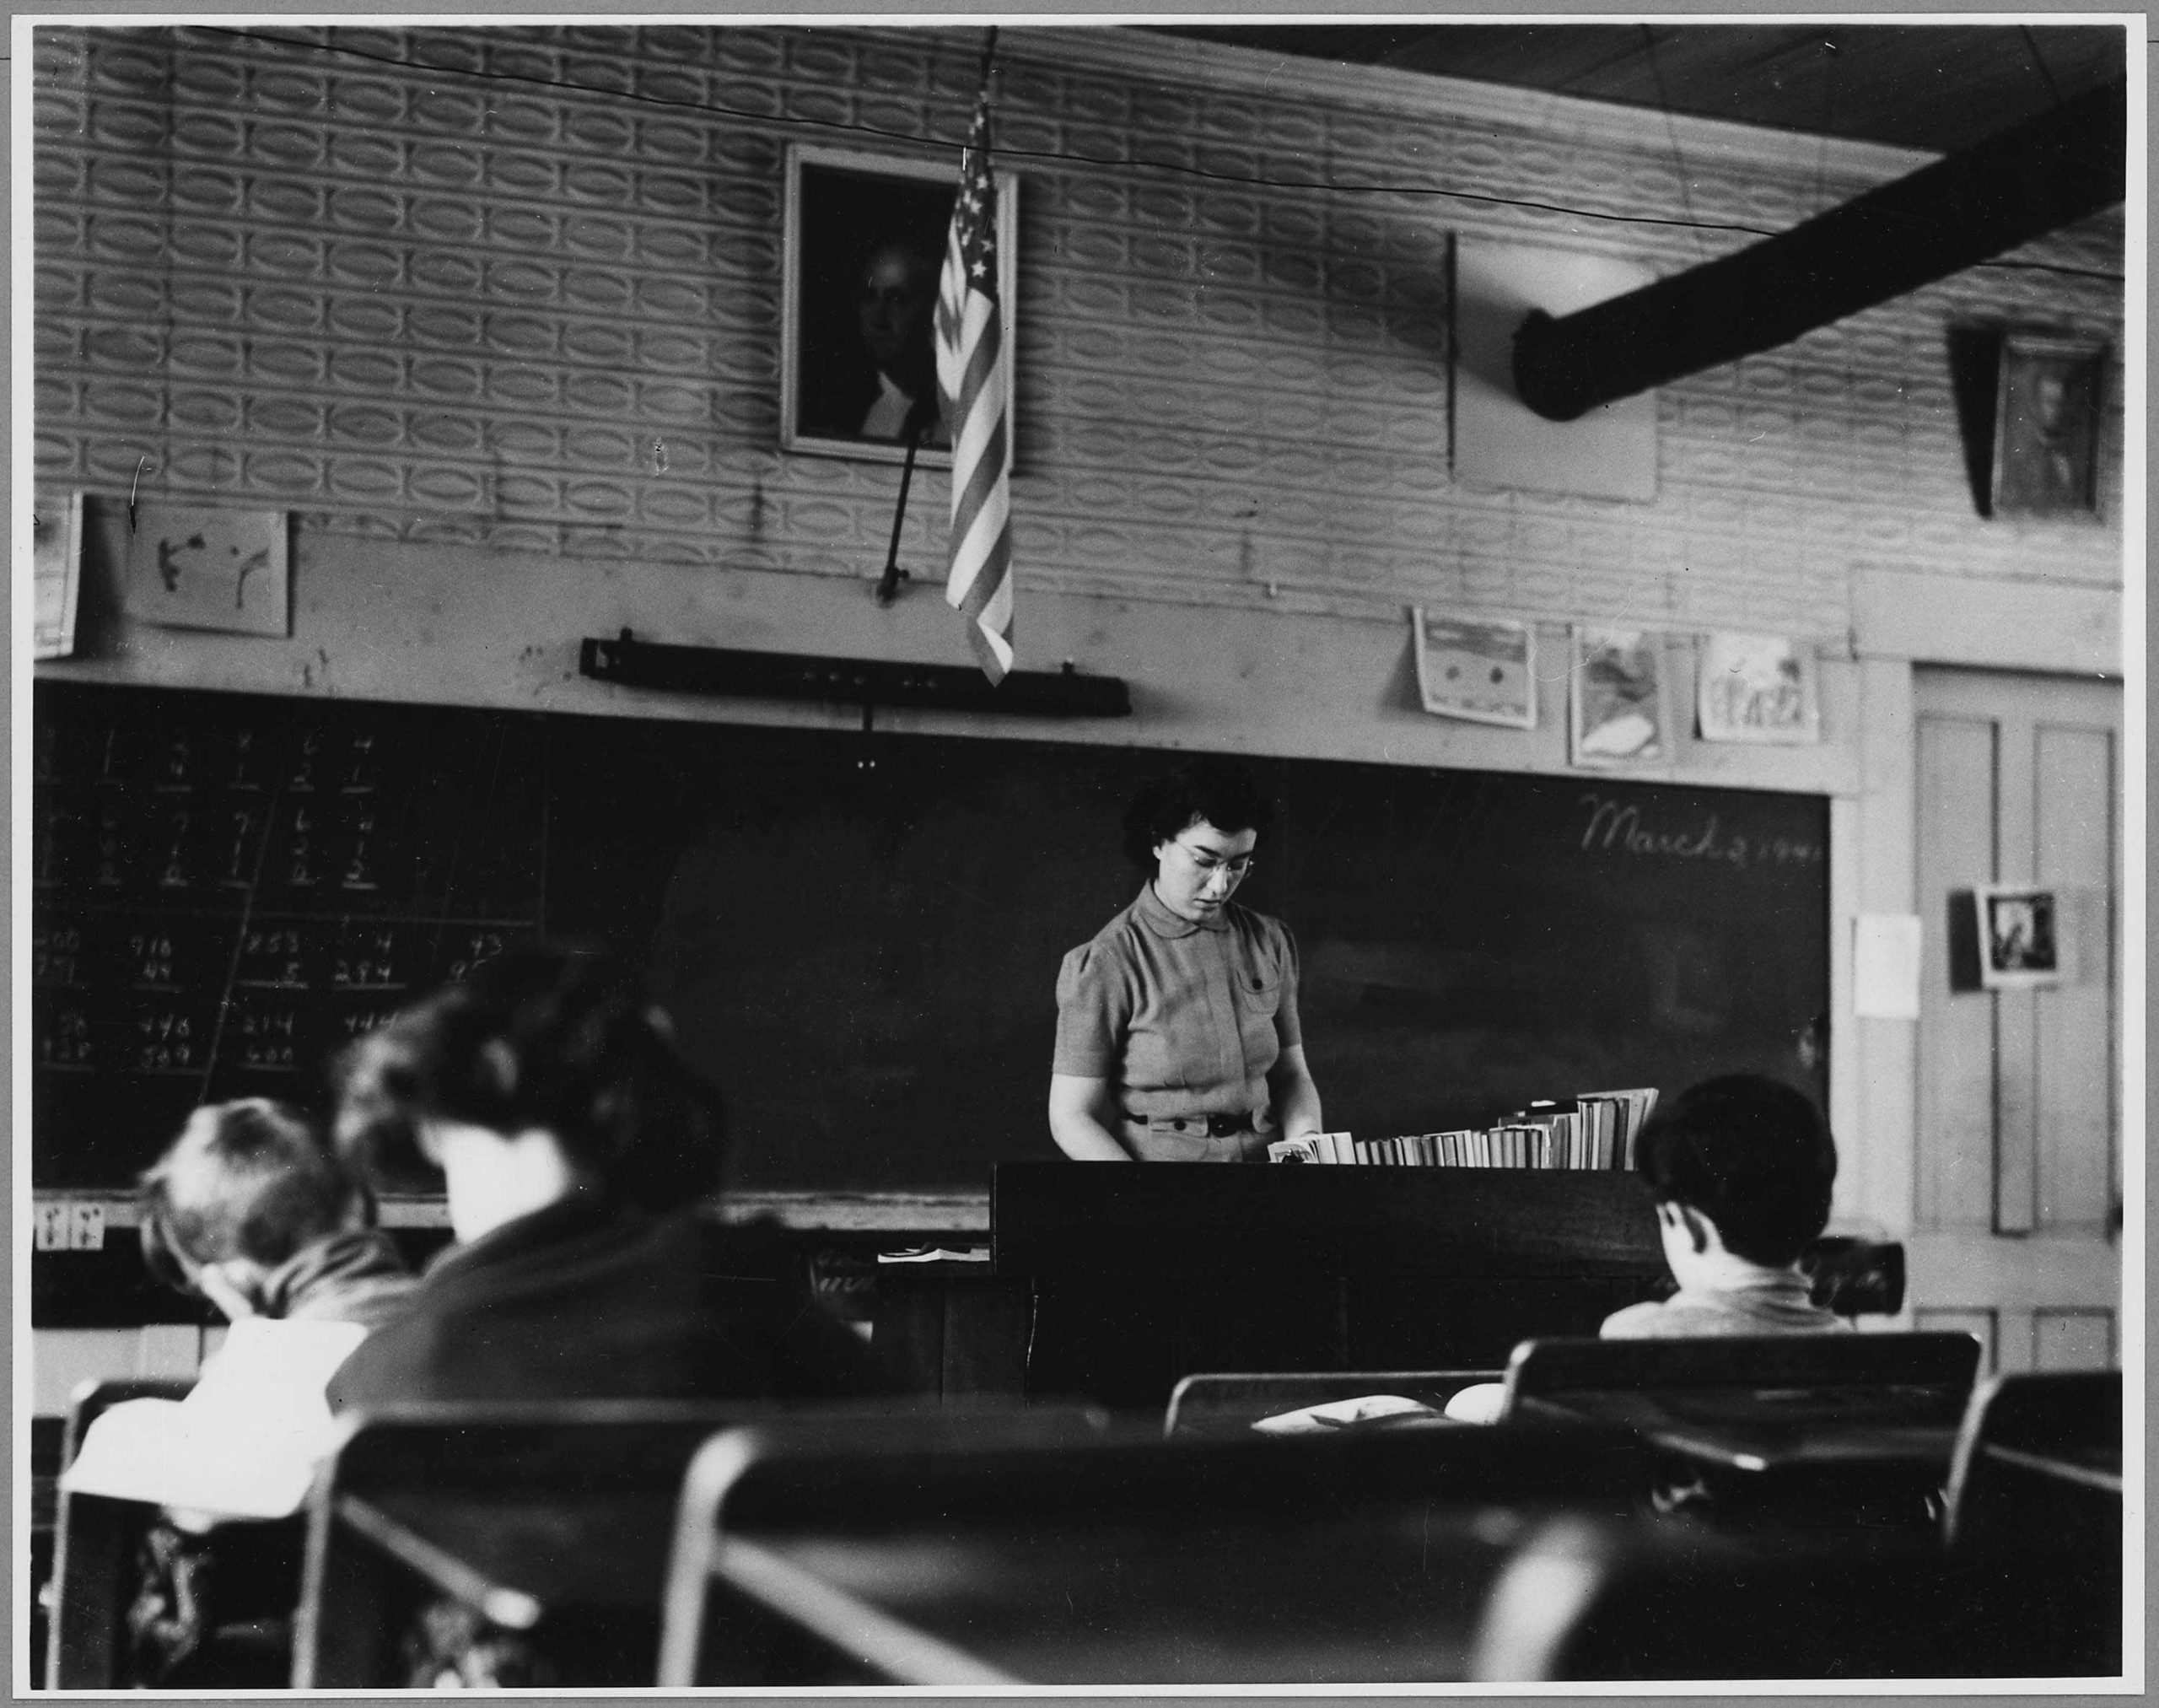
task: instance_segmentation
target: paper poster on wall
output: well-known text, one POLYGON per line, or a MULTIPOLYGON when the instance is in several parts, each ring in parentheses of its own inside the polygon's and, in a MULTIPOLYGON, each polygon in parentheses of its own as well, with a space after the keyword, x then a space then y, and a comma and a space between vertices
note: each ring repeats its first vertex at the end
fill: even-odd
POLYGON ((1703 741, 1763 744, 1809 744, 1819 741, 1819 714, 1812 645, 1780 637, 1720 633, 1703 636, 1699 645, 1697 682, 1697 727, 1703 741))
POLYGON ((33 511, 35 613, 34 657, 38 660, 66 658, 74 652, 79 591, 83 507, 83 493, 78 490, 64 495, 38 493, 33 511))
POLYGON ((1656 275, 1645 265, 1607 254, 1499 243, 1465 234, 1455 243, 1453 471, 1465 482, 1493 488, 1542 490, 1644 502, 1656 498, 1657 473, 1657 396, 1653 390, 1601 405, 1575 420, 1558 423, 1537 415, 1519 399, 1512 376, 1513 337, 1532 309, 1560 317, 1653 283, 1656 275))
POLYGON ((1920 919, 1915 914, 1869 913, 1856 914, 1854 922, 1853 1012, 1859 1018, 1919 1019, 1922 937, 1920 919))
POLYGON ((288 525, 286 513, 143 503, 135 512, 127 543, 124 608, 130 616, 154 624, 283 637, 289 633, 288 525))
POLYGON ((1618 767, 1666 758, 1668 750, 1662 667, 1662 635, 1654 631, 1577 626, 1572 632, 1569 740, 1570 762, 1583 766, 1618 767))
POLYGON ((1536 727, 1534 630, 1528 625, 1504 619, 1459 619, 1414 609, 1412 616, 1419 682, 1424 709, 1434 714, 1528 730, 1536 727))

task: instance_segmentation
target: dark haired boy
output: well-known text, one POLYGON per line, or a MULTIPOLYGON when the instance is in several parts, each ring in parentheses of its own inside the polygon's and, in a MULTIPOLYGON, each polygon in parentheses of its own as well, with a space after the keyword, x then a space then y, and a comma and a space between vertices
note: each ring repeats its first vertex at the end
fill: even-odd
POLYGON ((1796 1259, 1827 1224, 1838 1160, 1828 1125, 1811 1100, 1793 1087, 1758 1075, 1731 1075, 1699 1083, 1655 1113, 1639 1137, 1638 1168, 1654 1194, 1664 1252, 1679 1290, 1666 1300, 1634 1304, 1612 1314, 1601 1326, 1604 1338, 1651 1338, 1837 1332, 1850 1325, 1813 1303, 1796 1259))

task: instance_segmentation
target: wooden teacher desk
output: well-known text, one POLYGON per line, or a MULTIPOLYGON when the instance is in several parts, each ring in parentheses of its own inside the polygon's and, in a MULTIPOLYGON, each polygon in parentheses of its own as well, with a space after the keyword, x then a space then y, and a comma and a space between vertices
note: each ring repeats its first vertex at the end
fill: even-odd
POLYGON ((1020 1381, 1028 1393, 1081 1393, 1112 1405, 1160 1407, 1177 1377, 1199 1370, 1499 1369, 1517 1342, 1537 1334, 1592 1334, 1608 1312, 1657 1293, 1666 1276, 1650 1195, 1636 1175, 1617 1172, 1295 1166, 1149 1165, 1096 1167, 1059 1161, 999 1163, 993 1171, 991 1204, 992 1277, 1026 1298, 1020 1381))

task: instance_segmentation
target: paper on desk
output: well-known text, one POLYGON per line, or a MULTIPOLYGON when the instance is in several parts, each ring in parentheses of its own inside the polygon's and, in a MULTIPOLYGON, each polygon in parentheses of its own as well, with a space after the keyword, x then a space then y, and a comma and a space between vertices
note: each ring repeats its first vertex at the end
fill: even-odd
POLYGON ((882 1263, 923 1263, 942 1261, 988 1263, 991 1255, 986 1247, 948 1248, 937 1247, 913 1247, 890 1252, 879 1252, 876 1261, 882 1263))
POLYGON ((1255 1431, 1273 1434, 1322 1433, 1343 1429, 1403 1425, 1430 1420, 1446 1421, 1442 1414, 1419 1401, 1401 1395, 1376 1394, 1323 1403, 1257 1420, 1250 1426, 1255 1431))
POLYGON ((1854 920, 1854 1014, 1859 1017, 1915 1019, 1919 1018, 1921 921, 1916 914, 1859 913, 1854 920))
POLYGON ((317 1462, 333 1441, 336 1430, 323 1393, 330 1377, 365 1335, 358 1324, 250 1319, 237 1321, 194 1388, 184 1400, 142 1399, 116 1404, 95 1418, 73 1463, 62 1473, 60 1486, 66 1490, 186 1508, 230 1517, 274 1518, 296 1512, 305 1497, 317 1462))

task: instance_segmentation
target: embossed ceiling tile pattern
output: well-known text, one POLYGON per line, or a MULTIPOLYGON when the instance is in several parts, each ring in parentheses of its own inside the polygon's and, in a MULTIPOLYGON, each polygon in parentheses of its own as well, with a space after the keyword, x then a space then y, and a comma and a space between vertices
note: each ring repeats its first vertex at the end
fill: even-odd
MULTIPOLYGON (((627 104, 610 93, 475 84, 430 62, 947 138, 965 125, 979 32, 529 25, 490 32, 277 28, 401 65, 204 30, 38 33, 39 466, 120 482, 170 433, 160 478, 237 498, 285 495, 316 525, 590 554, 874 574, 889 525, 892 471, 777 453, 780 132, 740 118, 627 104)), ((1972 527, 1939 353, 1950 307, 2061 313, 2058 275, 1973 278, 1876 313, 1872 342, 1820 334, 1770 361, 1666 388, 1666 498, 1652 507, 1591 507, 1451 488, 1445 474, 1444 234, 1450 224, 1578 243, 1579 218, 1442 201, 1197 184, 1147 172, 1023 160, 1020 532, 1031 579, 1250 602, 1257 575, 1340 588, 1624 614, 1659 573, 1709 609, 1701 573, 1670 568, 1675 543, 1712 533, 1731 547, 1728 606, 1839 633, 1845 559, 1811 568, 1767 535, 1847 556, 1861 539, 1980 574, 2013 574, 2026 542, 1972 527), (1698 510, 1698 489, 1742 499, 1698 510)), ((1297 100, 1128 83, 1028 56, 1017 30, 999 84, 1004 145, 1203 164, 1261 175, 1360 184, 1391 177, 1633 213, 1672 213, 1679 186, 1663 140, 1629 151, 1448 121, 1382 121, 1297 100)), ((1779 224, 1824 186, 1813 161, 1781 175, 1717 166, 1688 196, 1779 224)), ((1588 241, 1672 271, 1740 240, 1589 226, 1588 241)), ((2107 574, 2104 528, 2066 541, 2073 573, 2107 574)), ((2117 299, 2100 283, 2065 294, 2103 328, 2119 326, 2117 299)), ((2119 234, 2066 235, 2067 250, 2119 267, 2119 234)), ((927 471, 917 520, 942 503, 942 474, 927 471)))

